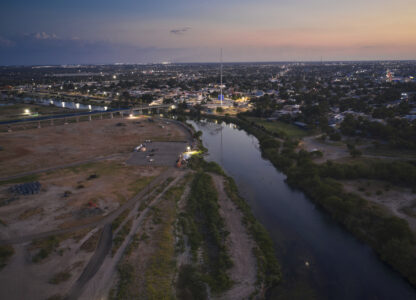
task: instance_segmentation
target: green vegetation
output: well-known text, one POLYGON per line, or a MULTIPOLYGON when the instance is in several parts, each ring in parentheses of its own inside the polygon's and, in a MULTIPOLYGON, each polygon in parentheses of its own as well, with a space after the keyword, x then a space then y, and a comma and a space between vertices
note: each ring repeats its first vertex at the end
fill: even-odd
POLYGON ((46 238, 33 241, 30 247, 32 249, 39 249, 37 253, 32 257, 32 261, 36 263, 40 262, 46 258, 54 251, 58 248, 60 243, 60 239, 55 236, 51 236, 46 238))
POLYGON ((230 288, 233 283, 226 272, 232 266, 232 262, 228 254, 225 243, 228 233, 224 228, 224 221, 219 213, 218 200, 218 196, 211 177, 207 173, 198 172, 195 176, 192 182, 190 195, 186 207, 186 214, 182 214, 180 222, 183 228, 184 233, 188 236, 191 249, 194 259, 196 259, 198 250, 202 247, 203 251, 203 263, 201 270, 203 275, 204 281, 208 283, 214 293, 224 291, 230 288))
POLYGON ((30 118, 34 116, 43 115, 53 115, 57 114, 68 113, 72 111, 66 108, 62 108, 53 106, 49 106, 30 104, 12 104, 14 105, 0 106, 0 121, 6 121, 20 119, 30 118), (26 108, 30 110, 30 114, 25 113, 26 108))
POLYGON ((165 181, 156 188, 155 193, 156 195, 162 193, 163 191, 174 179, 173 177, 168 177, 165 181))
POLYGON ((71 273, 64 271, 65 272, 60 272, 54 275, 49 281, 50 284, 60 284, 62 282, 69 280, 70 276, 71 278, 71 273))
POLYGON ((6 266, 7 262, 12 255, 14 254, 14 250, 12 246, 10 245, 3 245, 1 246, 0 247, 0 270, 4 267, 6 266))
POLYGON ((155 176, 150 176, 146 177, 139 177, 141 178, 129 184, 128 189, 128 191, 134 193, 132 194, 136 194, 143 190, 148 184, 154 180, 155 176))
POLYGON ((117 229, 123 221, 129 214, 130 211, 126 209, 113 221, 111 225, 112 229, 113 232, 117 230, 117 229))
POLYGON ((247 120, 255 124, 257 127, 264 128, 264 130, 283 138, 289 137, 290 138, 301 138, 308 135, 309 132, 294 125, 279 121, 267 121, 266 119, 254 117, 247 117, 247 120))
POLYGON ((129 299, 130 297, 129 292, 129 288, 132 283, 133 285, 134 273, 134 268, 131 264, 125 263, 122 264, 117 267, 119 278, 117 288, 111 290, 110 292, 109 299, 115 300, 122 299, 129 299))
POLYGON ((197 268, 190 265, 185 265, 180 268, 179 273, 177 285, 177 298, 183 300, 191 300, 195 299, 202 300, 208 299, 207 291, 206 290, 203 275, 197 268))
POLYGON ((256 219, 252 213, 250 207, 243 198, 239 195, 237 186, 232 178, 226 175, 220 166, 214 162, 207 162, 200 156, 193 156, 191 160, 191 167, 196 170, 215 173, 224 176, 226 180, 225 185, 225 190, 228 196, 240 210, 243 214, 244 218, 244 223, 248 231, 255 241, 256 241, 257 247, 254 251, 258 262, 258 281, 259 285, 263 283, 268 287, 278 284, 281 278, 280 267, 276 258, 272 241, 267 231, 256 219))
POLYGON ((379 122, 371 121, 361 117, 355 118, 352 114, 347 114, 340 127, 342 134, 349 136, 361 136, 365 137, 369 136, 373 138, 388 142, 389 147, 393 149, 406 150, 413 149, 411 150, 416 150, 416 128, 415 123, 409 122, 405 120, 391 116, 377 116, 387 119, 385 124, 379 122))
POLYGON ((396 185, 409 187, 411 188, 416 186, 416 166, 413 162, 373 160, 366 159, 364 160, 357 160, 354 162, 347 164, 334 163, 330 161, 320 166, 310 166, 320 174, 317 175, 324 177, 328 177, 341 180, 342 179, 367 179, 382 180, 396 185))
POLYGON ((176 203, 183 194, 185 186, 184 184, 178 184, 166 191, 162 199, 164 208, 158 211, 159 215, 159 225, 155 234, 157 242, 156 251, 150 258, 149 263, 145 273, 146 279, 145 289, 146 287, 146 295, 148 299, 174 299, 174 294, 172 290, 172 280, 176 267, 176 263, 174 259, 175 253, 175 239, 172 225, 175 221, 177 215, 176 212, 176 203))
POLYGON ((158 185, 153 187, 147 194, 148 196, 143 200, 142 201, 138 209, 138 211, 139 213, 143 211, 156 196, 162 193, 165 188, 175 179, 171 177, 170 177, 165 180, 165 181, 158 185))
MULTIPOLYGON (((136 282, 135 265, 125 262, 118 266, 119 280, 117 285, 110 293, 110 299, 134 299, 138 298, 155 299, 174 299, 173 285, 172 283, 176 267, 176 263, 174 259, 175 253, 175 242, 174 231, 172 225, 176 218, 176 203, 182 195, 186 184, 180 183, 168 189, 163 196, 160 201, 157 208, 152 208, 153 218, 157 217, 157 224, 153 233, 151 242, 156 241, 155 250, 151 255, 144 271, 144 284, 145 292, 141 295, 136 295, 132 294, 132 290, 136 282)), ((149 237, 145 232, 140 236, 136 233, 126 251, 127 256, 138 246, 140 242, 148 239, 149 237)), ((162 191, 173 180, 166 181, 162 191)))
POLYGON ((38 175, 34 174, 32 175, 22 176, 22 177, 10 179, 8 180, 0 181, 0 185, 11 184, 18 184, 22 183, 29 182, 37 181, 38 179, 38 175))
POLYGON ((397 270, 414 285, 416 285, 416 240, 406 221, 388 214, 377 205, 370 203, 356 195, 347 193, 343 189, 334 179, 347 179, 364 178, 385 180, 394 184, 399 184, 409 186, 414 186, 416 182, 416 167, 413 163, 399 162, 369 161, 365 163, 337 164, 329 162, 321 166, 313 163, 310 154, 304 151, 295 152, 297 142, 287 139, 280 150, 265 147, 264 140, 269 139, 270 135, 255 128, 243 119, 228 119, 227 121, 233 122, 257 137, 260 143, 263 155, 267 158, 279 169, 285 172, 287 176, 287 182, 294 187, 300 188, 307 195, 324 209, 336 220, 352 232, 355 236, 369 244, 376 251, 380 258, 397 270))
POLYGON ((118 231, 116 236, 114 237, 113 242, 111 253, 112 257, 115 254, 125 239, 128 234, 130 233, 132 225, 132 220, 128 220, 119 231, 118 231))
POLYGON ((131 242, 129 244, 126 249, 125 253, 127 256, 131 254, 133 250, 137 248, 139 244, 140 238, 138 234, 136 233, 132 238, 131 242))

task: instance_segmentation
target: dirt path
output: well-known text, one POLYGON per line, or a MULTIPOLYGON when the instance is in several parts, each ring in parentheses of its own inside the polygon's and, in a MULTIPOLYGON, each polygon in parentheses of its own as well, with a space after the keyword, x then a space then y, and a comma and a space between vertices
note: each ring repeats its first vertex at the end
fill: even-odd
POLYGON ((104 226, 98 245, 94 254, 76 282, 69 293, 67 300, 78 299, 81 293, 83 288, 87 283, 96 273, 100 267, 106 256, 111 248, 112 242, 112 234, 111 223, 104 226))
POLYGON ((235 283, 231 289, 216 299, 249 299, 250 295, 255 291, 255 286, 257 278, 257 266, 256 259, 253 254, 252 250, 255 244, 248 234, 242 221, 243 219, 243 215, 225 193, 224 188, 224 179, 222 176, 211 174, 212 177, 219 196, 220 212, 225 221, 226 229, 230 234, 227 240, 227 246, 230 252, 229 253, 234 264, 229 273, 231 278, 235 283))
MULTIPOLYGON (((151 207, 156 205, 161 198, 168 189, 178 183, 187 172, 184 172, 173 169, 171 176, 175 178, 160 194, 156 196, 140 214, 138 218, 133 217, 133 221, 132 228, 127 236, 113 257, 107 255, 96 275, 87 285, 78 299, 83 299, 87 300, 94 299, 107 299, 112 283, 116 276, 117 265, 122 258, 125 251, 131 240, 145 219, 151 207)), ((137 209, 136 207, 132 211, 136 213, 137 209)))

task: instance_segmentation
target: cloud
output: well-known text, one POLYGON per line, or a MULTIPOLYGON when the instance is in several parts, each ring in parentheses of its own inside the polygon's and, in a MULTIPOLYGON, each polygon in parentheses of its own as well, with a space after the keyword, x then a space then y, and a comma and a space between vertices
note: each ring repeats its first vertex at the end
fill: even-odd
POLYGON ((15 45, 16 44, 12 41, 8 39, 4 38, 0 36, 0 47, 2 46, 7 47, 11 47, 15 45))
POLYGON ((181 28, 175 29, 170 30, 170 33, 173 34, 177 35, 181 35, 185 33, 191 29, 190 27, 185 27, 181 28))
POLYGON ((53 33, 49 34, 45 32, 38 32, 34 33, 26 34, 27 37, 30 37, 34 39, 41 40, 49 40, 58 39, 57 35, 53 33))

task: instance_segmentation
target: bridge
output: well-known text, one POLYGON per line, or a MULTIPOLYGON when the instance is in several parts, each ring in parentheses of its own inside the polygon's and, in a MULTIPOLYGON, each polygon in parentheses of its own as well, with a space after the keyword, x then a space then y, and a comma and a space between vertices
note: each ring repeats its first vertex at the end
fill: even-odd
POLYGON ((107 119, 119 118, 123 119, 127 116, 134 115, 137 111, 140 115, 147 111, 147 114, 159 114, 159 112, 173 109, 172 105, 165 104, 155 105, 151 106, 147 105, 137 106, 131 108, 109 109, 105 111, 76 112, 65 114, 28 118, 0 122, 0 131, 13 131, 13 129, 21 129, 40 128, 44 126, 50 126, 61 125, 71 123, 77 123, 81 121, 89 121, 107 119))

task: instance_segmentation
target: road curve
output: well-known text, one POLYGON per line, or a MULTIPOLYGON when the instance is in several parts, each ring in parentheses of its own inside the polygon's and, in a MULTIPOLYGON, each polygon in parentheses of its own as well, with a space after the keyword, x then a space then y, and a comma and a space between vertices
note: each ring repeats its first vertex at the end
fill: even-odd
POLYGON ((66 299, 69 300, 74 300, 78 299, 82 292, 84 287, 89 280, 95 275, 111 248, 112 244, 112 234, 111 223, 107 223, 104 227, 98 244, 95 252, 79 277, 75 283, 72 287, 66 299))

